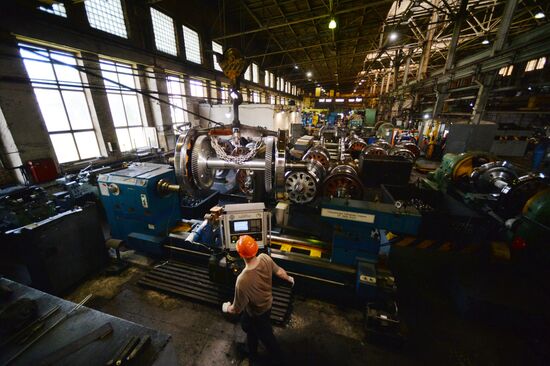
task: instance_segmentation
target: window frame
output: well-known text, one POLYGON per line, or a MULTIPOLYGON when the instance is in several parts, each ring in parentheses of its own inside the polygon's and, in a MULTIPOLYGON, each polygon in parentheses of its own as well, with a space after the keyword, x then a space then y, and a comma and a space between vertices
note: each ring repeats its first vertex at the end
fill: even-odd
MULTIPOLYGON (((216 56, 214 53, 212 54, 213 60, 213 62, 214 70, 218 71, 223 72, 223 71, 220 64, 217 62, 216 56)), ((221 53, 223 56, 223 45, 215 41, 211 41, 211 45, 212 49, 213 52, 219 52, 214 49, 216 44, 217 47, 218 45, 221 50, 222 51, 218 53, 221 53)))
MULTIPOLYGON (((118 141, 119 148, 121 152, 134 151, 141 148, 151 148, 156 146, 150 145, 148 140, 146 146, 136 146, 134 142, 131 138, 130 129, 135 128, 141 128, 144 138, 147 139, 147 128, 149 128, 147 119, 143 109, 142 101, 139 95, 136 91, 131 90, 126 86, 117 85, 114 87, 105 85, 105 92, 108 98, 110 94, 120 95, 124 112, 125 126, 116 126, 113 114, 113 108, 110 101, 108 99, 109 110, 113 119, 113 125, 115 132, 121 130, 126 130, 130 139, 130 149, 123 150, 120 141, 118 141), (129 119, 126 105, 124 100, 123 95, 128 95, 135 96, 137 104, 139 119, 140 117, 141 124, 131 125, 128 123, 129 119)), ((115 73, 117 77, 115 81, 121 84, 120 75, 130 75, 122 73, 117 70, 117 66, 122 65, 119 67, 130 69, 133 82, 133 88, 137 90, 141 89, 139 81, 139 76, 136 70, 136 65, 130 62, 117 60, 106 57, 100 57, 99 61, 102 77, 106 77, 102 72, 115 73), (103 64, 111 64, 115 66, 115 71, 105 70, 100 66, 103 64)), ((155 136, 155 145, 158 145, 157 137, 155 136)), ((117 133, 117 140, 120 140, 117 133)))
POLYGON ((62 164, 79 162, 88 160, 103 156, 100 140, 93 118, 93 110, 85 91, 83 76, 81 70, 75 69, 79 77, 79 84, 73 84, 75 82, 64 82, 71 83, 70 87, 61 83, 58 75, 52 55, 57 55, 73 58, 78 67, 78 56, 76 52, 72 51, 56 49, 46 46, 30 44, 22 42, 18 42, 18 47, 19 51, 23 50, 36 49, 44 59, 49 61, 27 58, 21 55, 21 59, 23 63, 28 76, 41 114, 44 120, 44 126, 49 137, 58 162, 62 164), (47 125, 43 110, 36 92, 37 88, 39 90, 54 90, 58 92, 65 117, 68 125, 68 129, 50 131, 47 125), (90 128, 74 129, 71 120, 71 115, 67 106, 66 95, 65 97, 64 92, 81 92, 85 102, 90 124, 90 128), (69 133, 73 141, 78 159, 73 160, 61 161, 55 148, 51 135, 60 135, 69 133), (83 159, 75 134, 84 132, 92 132, 95 138, 98 154, 97 156, 85 157, 83 159), (27 60, 44 63, 50 65, 55 80, 45 79, 33 79, 29 73, 25 60, 27 60), (47 56, 41 54, 45 52, 47 56))
POLYGON ((201 65, 203 64, 202 47, 201 40, 201 36, 199 32, 195 29, 191 27, 181 23, 181 27, 183 36, 183 41, 182 39, 183 46, 185 53, 185 59, 186 61, 201 65), (185 34, 186 34, 186 28, 190 31, 195 33, 197 37, 198 47, 198 53, 200 61, 198 62, 189 58, 188 45, 185 34))
POLYGON ((153 38, 155 45, 155 49, 159 52, 175 57, 179 56, 179 47, 178 36, 176 30, 176 24, 173 17, 170 16, 162 11, 151 6, 150 9, 151 25, 153 32, 153 38), (172 22, 172 33, 174 41, 173 47, 174 47, 175 54, 159 48, 157 41, 157 34, 155 30, 155 22, 153 16, 153 11, 162 14, 160 15, 169 18, 172 22))
POLYGON ((110 35, 129 40, 130 38, 130 33, 129 31, 127 14, 125 1, 121 0, 106 0, 109 1, 118 1, 120 5, 123 23, 124 23, 124 36, 120 35, 121 34, 114 33, 98 27, 97 26, 93 26, 88 13, 87 4, 91 4, 94 0, 88 0, 84 2, 84 9, 89 26, 94 29, 110 35))

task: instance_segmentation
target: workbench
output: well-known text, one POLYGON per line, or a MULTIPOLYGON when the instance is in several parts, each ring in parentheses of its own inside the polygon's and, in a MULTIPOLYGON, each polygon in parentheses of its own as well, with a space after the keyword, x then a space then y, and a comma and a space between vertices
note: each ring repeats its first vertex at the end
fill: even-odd
MULTIPOLYGON (((54 365, 94 365, 105 365, 126 342, 133 336, 150 336, 151 341, 133 361, 132 365, 177 365, 175 350, 171 341, 171 336, 119 318, 83 306, 41 338, 9 365, 39 365, 46 355, 91 332, 106 323, 110 323, 112 327, 112 333, 101 339, 96 340, 77 351, 64 357, 54 365)), ((49 326, 63 315, 69 312, 76 304, 9 280, 0 277, 0 284, 9 287, 13 292, 7 299, 0 300, 0 312, 4 310, 8 305, 21 298, 28 298, 37 301, 39 316, 58 305, 61 309, 46 321, 45 327, 49 326)), ((10 358, 24 346, 16 346, 10 343, 0 350, 0 365, 4 365, 10 358)))

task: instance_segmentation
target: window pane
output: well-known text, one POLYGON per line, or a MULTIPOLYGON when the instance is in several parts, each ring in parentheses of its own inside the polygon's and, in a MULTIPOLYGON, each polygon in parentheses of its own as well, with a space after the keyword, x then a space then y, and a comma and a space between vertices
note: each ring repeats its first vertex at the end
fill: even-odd
MULTIPOLYGON (((58 64, 54 62, 54 66, 56 75, 59 82, 63 82, 74 83, 80 86, 81 82, 80 76, 78 70, 70 66, 66 66, 58 64)), ((52 53, 51 58, 64 64, 73 65, 77 66, 75 58, 71 56, 66 54, 62 54, 52 53)))
POLYGON ((124 106, 126 113, 127 122, 129 126, 141 126, 142 124, 138 102, 136 95, 123 95, 122 98, 123 98, 124 106))
POLYGON ((192 96, 199 97, 204 97, 204 94, 203 85, 202 81, 194 80, 190 80, 191 94, 192 96))
POLYGON ((147 146, 150 147, 158 148, 158 142, 156 130, 154 127, 146 127, 143 129, 145 134, 145 138, 147 142, 147 146))
POLYGON ((119 36, 127 39, 127 34, 123 10, 122 9, 121 0, 86 0, 84 3, 89 23, 91 27, 119 36))
POLYGON ((79 91, 62 91, 63 98, 68 114, 71 126, 73 130, 86 129, 92 129, 93 127, 84 93, 85 92, 79 91))
POLYGON ((186 59, 189 61, 194 62, 199 64, 202 63, 201 54, 200 42, 199 37, 197 32, 185 26, 182 26, 183 30, 185 51, 186 53, 186 59))
MULTIPOLYGON (((218 43, 213 41, 212 44, 212 50, 217 53, 222 54, 223 54, 223 49, 222 45, 218 43)), ((216 57, 217 56, 213 55, 213 62, 215 70, 222 71, 221 67, 217 61, 216 57)))
POLYGON ((45 12, 67 18, 65 6, 62 3, 56 4, 55 3, 48 6, 39 6, 38 9, 45 12))
POLYGON ((116 69, 117 73, 118 71, 118 75, 119 83, 120 83, 129 88, 130 88, 134 89, 136 85, 134 77, 134 73, 131 66, 127 65, 122 65, 118 63, 117 62, 116 69))
POLYGON ((52 67, 50 63, 43 62, 39 61, 25 59, 24 64, 30 79, 35 80, 50 80, 55 81, 55 75, 52 67))
MULTIPOLYGON (((171 106, 172 123, 181 122, 185 122, 184 117, 184 112, 182 109, 171 106)), ((176 106, 180 107, 184 107, 181 98, 170 98, 170 103, 176 106)))
POLYGON ((117 94, 108 94, 108 99, 113 121, 115 127, 119 127, 126 126, 126 117, 123 104, 121 95, 117 94))
POLYGON ((100 153, 96 135, 93 131, 87 131, 85 132, 80 132, 74 133, 74 138, 75 138, 79 154, 80 154, 80 159, 86 159, 100 157, 100 153))
POLYGON ((79 156, 71 133, 64 133, 60 134, 51 134, 50 137, 59 163, 62 163, 79 160, 79 156))
POLYGON ((117 139, 119 144, 120 150, 121 151, 123 152, 132 150, 132 147, 129 133, 127 128, 118 128, 116 129, 117 139))
POLYGON ((139 148, 146 147, 148 146, 143 127, 132 127, 134 128, 129 128, 130 137, 132 144, 135 148, 139 148))
MULTIPOLYGON (((102 76, 107 79, 115 81, 119 81, 118 80, 116 72, 116 68, 114 64, 110 62, 102 60, 101 62, 100 60, 100 67, 102 71, 102 76)), ((120 87, 116 84, 104 79, 104 83, 106 88, 115 88, 119 89, 120 87)))
POLYGON ((150 8, 151 14, 155 43, 157 50, 167 53, 171 55, 177 56, 177 50, 173 19, 161 12, 153 8, 150 8))
POLYGON ((46 124, 47 130, 50 132, 68 130, 70 129, 59 91, 55 90, 35 89, 35 94, 37 98, 42 115, 46 124))

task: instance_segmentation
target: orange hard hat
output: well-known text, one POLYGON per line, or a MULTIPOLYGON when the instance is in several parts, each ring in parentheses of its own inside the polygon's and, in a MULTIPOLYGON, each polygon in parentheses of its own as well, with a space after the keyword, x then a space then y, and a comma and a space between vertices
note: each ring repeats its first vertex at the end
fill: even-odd
POLYGON ((255 239, 248 235, 241 235, 238 240, 236 246, 237 251, 242 258, 251 258, 255 256, 258 250, 258 245, 255 239))

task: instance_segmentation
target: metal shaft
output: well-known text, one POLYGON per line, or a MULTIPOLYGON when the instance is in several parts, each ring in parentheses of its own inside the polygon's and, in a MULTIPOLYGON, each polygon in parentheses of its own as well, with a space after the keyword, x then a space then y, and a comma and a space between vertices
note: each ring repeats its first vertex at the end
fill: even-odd
POLYGON ((238 164, 239 163, 230 162, 217 158, 209 158, 206 162, 207 168, 212 169, 237 169, 260 170, 265 170, 265 164, 266 166, 265 160, 261 159, 255 159, 238 164))

